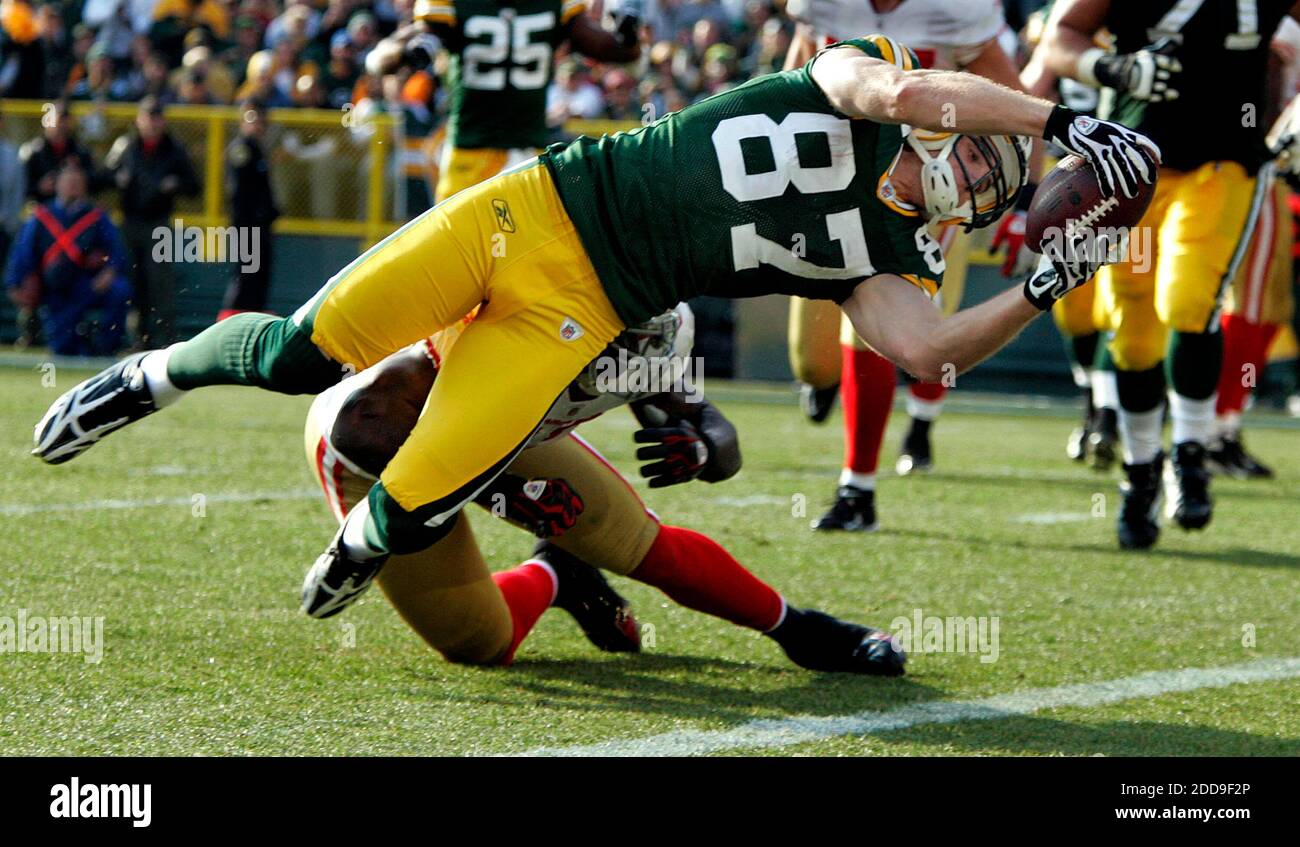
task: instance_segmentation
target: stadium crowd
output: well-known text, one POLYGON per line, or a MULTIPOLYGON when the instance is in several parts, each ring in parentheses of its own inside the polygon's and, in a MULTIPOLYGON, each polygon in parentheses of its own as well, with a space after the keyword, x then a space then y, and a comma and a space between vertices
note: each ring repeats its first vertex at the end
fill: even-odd
MULTIPOLYGON (((339 108, 378 94, 382 81, 366 73, 365 58, 379 41, 411 17, 412 0, 86 0, 82 2, 3 0, 0 16, 0 97, 29 99, 134 102, 149 94, 166 104, 232 104, 253 96, 271 107, 339 108)), ((643 102, 663 113, 729 87, 746 78, 780 69, 792 27, 770 0, 662 0, 649 4, 641 33, 644 49, 640 67, 606 67, 574 59, 562 60, 551 94, 555 122, 567 117, 639 119, 643 102)), ((436 86, 410 89, 426 92, 435 107, 441 95, 436 86)))

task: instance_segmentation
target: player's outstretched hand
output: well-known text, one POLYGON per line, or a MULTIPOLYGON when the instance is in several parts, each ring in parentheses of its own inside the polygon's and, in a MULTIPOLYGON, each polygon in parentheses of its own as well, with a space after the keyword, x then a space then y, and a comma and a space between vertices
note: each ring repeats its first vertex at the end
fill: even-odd
POLYGON ((1127 231, 1122 231, 1114 243, 1107 240, 1109 233, 1101 233, 1092 238, 1083 233, 1071 241, 1055 240, 1043 242, 1043 253, 1035 270, 1025 281, 1024 292, 1027 299, 1038 308, 1045 311, 1070 291, 1083 285, 1103 266, 1123 259, 1128 253, 1127 231))
POLYGON ((678 420, 671 426, 641 429, 634 434, 635 442, 648 445, 638 448, 636 459, 652 462, 641 467, 640 472, 642 476, 649 479, 650 488, 660 488, 690 481, 698 478, 709 462, 709 449, 707 443, 696 426, 686 420, 678 420))
POLYGON ((1062 106, 1056 106, 1046 124, 1043 138, 1085 159, 1095 171, 1104 196, 1110 197, 1119 192, 1130 198, 1136 196, 1140 183, 1152 184, 1156 181, 1160 157, 1159 148, 1151 139, 1120 124, 1089 117, 1062 106))

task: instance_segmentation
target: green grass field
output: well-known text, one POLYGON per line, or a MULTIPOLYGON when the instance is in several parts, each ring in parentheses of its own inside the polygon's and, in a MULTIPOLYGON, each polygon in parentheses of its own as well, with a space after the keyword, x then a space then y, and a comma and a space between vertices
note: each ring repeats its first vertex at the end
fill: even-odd
MULTIPOLYGON (((707 531, 792 601, 879 626, 915 614, 999 618, 999 658, 987 664, 971 653, 913 654, 907 678, 887 680, 812 674, 791 666, 770 640, 670 604, 652 588, 616 580, 655 638, 641 656, 610 656, 593 651, 563 612, 547 614, 508 670, 449 666, 410 633, 375 591, 338 619, 310 621, 295 609, 301 577, 333 531, 302 454, 301 423, 308 401, 234 389, 212 389, 112 438, 75 462, 51 469, 27 456, 32 425, 55 396, 85 374, 59 371, 56 387, 45 387, 37 369, 0 369, 4 568, 0 568, 0 617, 80 615, 104 617, 103 661, 93 665, 77 654, 0 653, 0 754, 488 754, 623 741, 699 729, 705 738, 759 720, 888 712, 924 715, 927 701, 969 701, 1065 685, 1102 683, 1148 672, 1227 667, 1300 656, 1300 522, 1300 430, 1252 430, 1251 446, 1278 466, 1279 482, 1218 482, 1218 510, 1209 532, 1193 536, 1171 529, 1151 554, 1122 554, 1114 542, 1115 480, 1065 462, 1062 447, 1071 421, 1059 416, 952 411, 936 427, 937 472, 923 479, 881 477, 881 531, 873 535, 813 536, 806 524, 825 507, 839 463, 839 419, 820 429, 803 423, 788 393, 712 386, 741 433, 747 466, 735 481, 650 492, 648 502, 668 521, 707 531)), ((1278 678, 1230 685, 1161 688, 1113 701, 1060 701, 1025 713, 911 722, 883 731, 724 744, 714 752, 783 754, 1300 755, 1300 670, 1278 678)), ((478 513, 473 517, 489 561, 506 568, 528 554, 531 539, 478 513)), ((632 472, 632 416, 617 411, 583 429, 624 470, 632 472)), ((891 465, 899 433, 890 431, 887 462, 891 465)))

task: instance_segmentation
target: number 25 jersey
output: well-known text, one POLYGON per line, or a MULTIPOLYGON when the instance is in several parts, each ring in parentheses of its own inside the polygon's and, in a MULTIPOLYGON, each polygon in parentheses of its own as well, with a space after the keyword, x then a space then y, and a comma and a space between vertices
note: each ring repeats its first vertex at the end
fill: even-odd
MULTIPOLYGON (((563 203, 614 307, 630 326, 694 296, 752 297, 776 293, 842 302, 862 279, 881 273, 897 274, 934 293, 943 275, 942 251, 918 212, 893 198, 885 177, 903 146, 902 127, 845 117, 834 110, 809 73, 815 58, 802 68, 761 77, 632 131, 553 146, 543 154, 563 203)), ((914 54, 881 35, 843 42, 906 69, 919 66, 914 54)))
POLYGON ((415 0, 413 19, 428 23, 452 55, 448 83, 451 91, 449 138, 454 147, 510 149, 543 147, 550 139, 545 118, 547 89, 553 77, 555 51, 568 37, 568 24, 588 7, 585 0, 415 0))

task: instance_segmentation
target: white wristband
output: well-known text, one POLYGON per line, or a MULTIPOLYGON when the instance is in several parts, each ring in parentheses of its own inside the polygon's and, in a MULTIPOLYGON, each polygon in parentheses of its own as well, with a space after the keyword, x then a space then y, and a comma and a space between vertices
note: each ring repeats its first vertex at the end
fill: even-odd
POLYGON ((1107 54, 1102 48, 1092 47, 1085 51, 1080 57, 1076 65, 1076 79, 1094 88, 1102 87, 1095 75, 1095 67, 1098 61, 1107 54))

